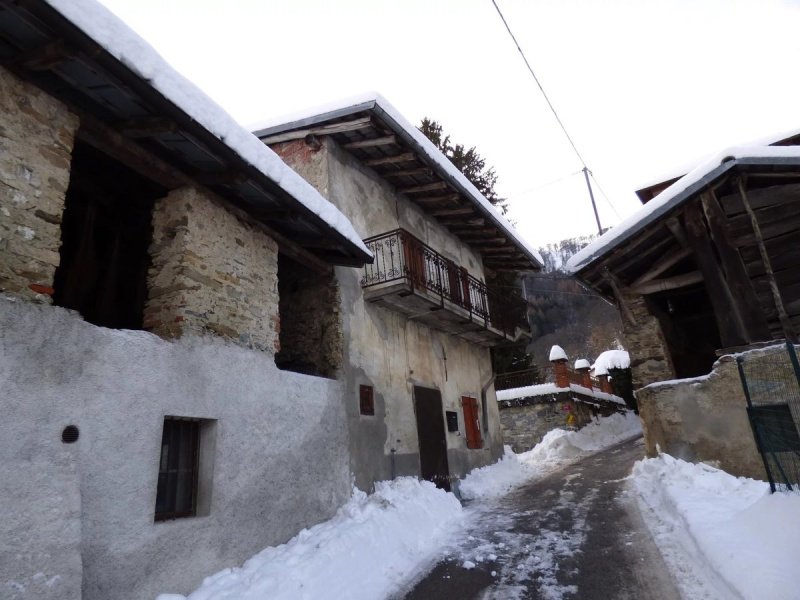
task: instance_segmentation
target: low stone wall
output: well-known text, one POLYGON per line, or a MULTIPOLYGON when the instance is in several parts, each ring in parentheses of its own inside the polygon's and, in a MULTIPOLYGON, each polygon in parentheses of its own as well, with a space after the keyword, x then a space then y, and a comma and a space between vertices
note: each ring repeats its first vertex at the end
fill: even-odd
POLYGON ((711 462, 733 475, 767 479, 763 464, 757 449, 746 411, 746 401, 734 356, 723 356, 714 364, 711 374, 702 377, 655 383, 638 390, 636 394, 643 426, 647 456, 656 457, 658 450, 690 462, 711 462))
POLYGON ((510 446, 517 453, 527 451, 540 442, 549 431, 558 428, 580 428, 592 421, 595 416, 612 414, 615 409, 601 408, 573 399, 572 394, 566 393, 557 393, 533 398, 499 402, 501 427, 505 444, 510 446), (569 414, 574 414, 574 423, 568 423, 569 414))

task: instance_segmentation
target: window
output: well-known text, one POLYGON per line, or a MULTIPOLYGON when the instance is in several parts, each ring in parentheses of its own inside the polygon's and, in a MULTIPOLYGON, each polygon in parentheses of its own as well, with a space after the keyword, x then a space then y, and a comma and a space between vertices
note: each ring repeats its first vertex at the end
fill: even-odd
POLYGON ((483 442, 481 435, 479 421, 479 412, 477 399, 470 397, 464 396, 461 398, 466 432, 467 444, 468 449, 479 449, 483 447, 483 442))
POLYGON ((359 385, 360 413, 363 415, 375 415, 374 406, 374 389, 372 386, 364 385, 359 385))
POLYGON ((162 440, 155 512, 155 521, 191 516, 195 516, 197 508, 197 497, 200 427, 200 420, 176 417, 165 417, 162 440))

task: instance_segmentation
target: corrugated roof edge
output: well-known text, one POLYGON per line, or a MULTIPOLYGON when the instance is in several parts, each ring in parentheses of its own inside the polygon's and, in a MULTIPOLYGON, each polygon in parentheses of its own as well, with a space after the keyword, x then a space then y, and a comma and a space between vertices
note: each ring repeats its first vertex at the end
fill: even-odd
POLYGON ((613 250, 641 230, 678 206, 698 191, 737 165, 776 164, 800 164, 800 147, 790 146, 777 147, 773 146, 756 147, 746 147, 730 148, 702 164, 667 188, 632 215, 588 245, 569 259, 565 269, 571 273, 576 273, 586 268, 613 250))
POLYGON ((311 126, 333 119, 368 110, 375 112, 394 132, 431 161, 441 176, 472 200, 482 213, 487 217, 510 238, 532 263, 543 266, 543 260, 539 252, 525 241, 513 227, 481 193, 442 153, 430 140, 400 114, 395 107, 379 94, 374 91, 337 102, 302 111, 288 116, 263 122, 253 134, 260 138, 287 131, 311 126))
POLYGON ((117 60, 146 81, 164 97, 206 129, 245 161, 271 180, 285 192, 306 208, 345 240, 366 259, 370 260, 374 257, 356 232, 351 222, 339 210, 246 129, 198 87, 175 70, 145 41, 112 12, 94 0, 45 0, 51 7, 102 47, 117 60))

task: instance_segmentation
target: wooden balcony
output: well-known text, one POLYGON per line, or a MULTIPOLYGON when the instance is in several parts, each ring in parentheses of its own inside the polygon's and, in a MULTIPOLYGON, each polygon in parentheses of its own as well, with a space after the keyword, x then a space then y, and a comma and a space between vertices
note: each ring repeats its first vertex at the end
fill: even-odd
POLYGON ((520 339, 529 333, 525 302, 517 296, 494 294, 485 284, 469 274, 465 269, 436 252, 405 230, 398 229, 363 240, 375 257, 374 263, 365 266, 361 282, 365 300, 399 312, 432 328, 446 332, 482 346, 492 346, 520 339))

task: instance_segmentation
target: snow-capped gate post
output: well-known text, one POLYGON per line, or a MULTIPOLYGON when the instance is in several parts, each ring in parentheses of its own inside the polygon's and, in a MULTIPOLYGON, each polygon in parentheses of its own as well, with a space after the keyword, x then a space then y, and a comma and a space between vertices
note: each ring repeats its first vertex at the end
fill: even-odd
POLYGON ((581 385, 586 388, 590 390, 593 388, 590 373, 590 364, 588 360, 584 359, 579 359, 575 362, 574 369, 575 372, 580 375, 581 379, 581 385))

